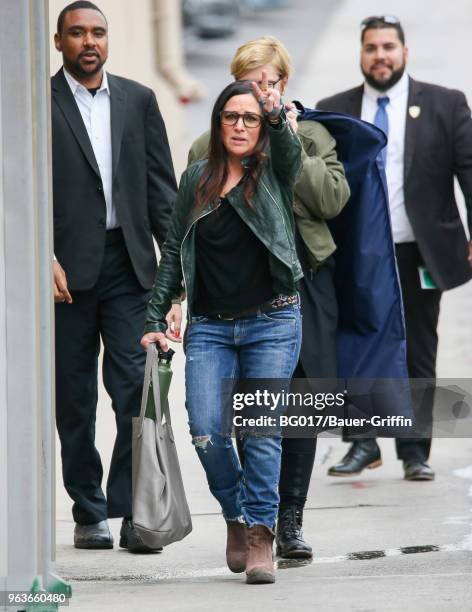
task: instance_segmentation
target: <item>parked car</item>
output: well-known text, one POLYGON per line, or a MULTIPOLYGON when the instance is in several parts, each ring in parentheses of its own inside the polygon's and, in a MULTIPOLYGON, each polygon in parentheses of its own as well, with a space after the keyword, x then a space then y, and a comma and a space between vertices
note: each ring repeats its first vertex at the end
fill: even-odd
POLYGON ((285 7, 289 5, 289 0, 246 0, 246 4, 249 8, 257 10, 263 9, 278 8, 285 7))
POLYGON ((197 36, 204 38, 213 38, 224 37, 232 34, 236 31, 239 21, 239 9, 237 3, 233 0, 183 0, 183 21, 184 27, 191 28, 197 36))

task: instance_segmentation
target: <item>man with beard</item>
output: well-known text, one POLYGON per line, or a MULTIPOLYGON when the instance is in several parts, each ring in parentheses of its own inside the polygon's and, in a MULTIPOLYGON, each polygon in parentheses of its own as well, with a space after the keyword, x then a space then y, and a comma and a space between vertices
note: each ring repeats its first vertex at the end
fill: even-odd
MULTIPOLYGON (((442 291, 454 288, 468 281, 472 274, 472 242, 468 243, 454 196, 454 176, 458 179, 467 205, 469 236, 472 228, 472 124, 470 111, 463 92, 416 81, 405 73, 408 54, 403 30, 398 18, 389 15, 365 18, 361 25, 361 69, 366 81, 363 85, 320 101, 317 108, 350 114, 377 125, 388 135, 388 144, 381 154, 378 162, 385 165, 392 227, 404 304, 406 328, 408 369, 410 378, 434 379, 436 375, 437 327, 442 291)), ((403 462, 405 480, 434 480, 434 473, 428 464, 431 442, 434 383, 419 385, 417 423, 421 430, 422 438, 396 440, 397 455, 403 462)), ((372 468, 381 465, 380 449, 375 438, 354 440, 345 431, 345 440, 353 443, 342 461, 329 469, 328 474, 334 476, 358 475, 365 467, 372 468)))
POLYGON ((64 485, 73 501, 74 545, 78 548, 102 549, 114 547, 106 518, 123 517, 120 545, 132 552, 154 552, 141 542, 132 523, 131 472, 132 417, 139 415, 145 357, 139 342, 144 328, 146 308, 157 267, 153 238, 161 245, 164 241, 176 192, 176 183, 165 127, 153 92, 138 83, 106 73, 103 69, 108 50, 107 21, 99 8, 90 2, 81 1, 65 6, 58 18, 55 47, 63 56, 63 66, 52 79, 52 125, 54 236, 54 288, 56 332, 56 403, 57 425, 61 442, 64 485), (104 344, 103 381, 111 398, 117 426, 117 432, 105 495, 101 486, 103 472, 100 457, 95 445, 95 424, 97 400, 97 375, 100 338, 104 344))

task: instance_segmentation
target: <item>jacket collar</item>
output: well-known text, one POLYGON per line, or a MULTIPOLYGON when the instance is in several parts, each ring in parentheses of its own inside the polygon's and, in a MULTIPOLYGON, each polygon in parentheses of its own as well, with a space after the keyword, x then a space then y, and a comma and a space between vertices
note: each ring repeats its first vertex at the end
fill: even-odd
POLYGON ((349 114, 358 118, 361 118, 362 100, 365 86, 361 85, 355 88, 350 91, 347 100, 346 114, 349 114))
MULTIPOLYGON (((407 178, 411 169, 414 151, 416 143, 419 139, 419 133, 423 122, 419 119, 421 114, 421 108, 423 101, 423 88, 421 83, 408 76, 408 96, 405 135, 404 160, 404 183, 406 183, 407 178), (420 114, 415 116, 410 111, 411 107, 420 107, 420 114)), ((355 116, 361 117, 362 98, 364 90, 363 85, 358 88, 351 90, 349 98, 350 111, 346 110, 355 116)))
POLYGON ((126 118, 127 96, 125 91, 118 77, 108 74, 108 80, 110 91, 111 123, 112 147, 112 176, 114 177, 116 172, 119 160, 123 135, 126 118))
POLYGON ((406 183, 412 164, 413 157, 416 144, 419 141, 421 128, 424 123, 422 120, 421 111, 423 100, 423 87, 419 82, 409 77, 409 90, 407 108, 405 135, 404 160, 404 183, 406 183), (411 111, 415 107, 420 108, 419 115, 411 111))
MULTIPOLYGON (((84 124, 73 94, 64 74, 63 67, 51 78, 52 88, 52 95, 63 113, 74 135, 86 158, 97 175, 100 176, 98 165, 84 124)), ((115 175, 120 155, 123 134, 126 117, 126 94, 118 77, 108 74, 107 79, 110 98, 112 152, 112 162, 113 176, 115 175)))
POLYGON ((52 97, 60 108, 74 135, 87 160, 97 175, 100 176, 98 165, 84 124, 73 94, 64 74, 62 67, 52 79, 52 97))

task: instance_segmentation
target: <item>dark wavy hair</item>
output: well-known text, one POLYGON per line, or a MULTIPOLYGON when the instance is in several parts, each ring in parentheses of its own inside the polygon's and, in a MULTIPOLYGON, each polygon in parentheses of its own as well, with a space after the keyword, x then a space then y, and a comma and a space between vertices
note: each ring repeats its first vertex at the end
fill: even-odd
MULTIPOLYGON (((235 96, 253 92, 250 81, 234 81, 221 92, 214 105, 211 117, 211 130, 208 154, 208 161, 196 187, 196 207, 200 209, 209 203, 216 204, 222 189, 228 177, 228 154, 223 144, 221 133, 221 123, 220 114, 229 99, 235 96)), ((262 120, 260 135, 250 163, 247 168, 243 180, 243 193, 247 205, 252 208, 251 198, 255 191, 265 163, 267 158, 268 138, 266 124, 262 120)))

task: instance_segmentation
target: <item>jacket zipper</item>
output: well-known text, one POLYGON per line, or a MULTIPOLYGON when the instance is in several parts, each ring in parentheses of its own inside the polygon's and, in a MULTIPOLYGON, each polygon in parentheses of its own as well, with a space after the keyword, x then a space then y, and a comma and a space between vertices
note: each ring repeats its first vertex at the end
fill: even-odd
MULTIPOLYGON (((261 179, 261 182, 267 192, 279 211, 280 214, 282 219, 283 224, 287 237, 288 238, 289 238, 289 234, 285 223, 284 216, 276 200, 271 193, 265 183, 263 179, 261 179)), ((293 260, 292 263, 293 265, 293 260)))
MULTIPOLYGON (((185 275, 183 263, 183 258, 182 254, 184 242, 193 226, 201 219, 207 216, 218 209, 222 203, 220 201, 217 206, 209 211, 196 218, 191 224, 188 229, 183 238, 180 249, 180 259, 181 263, 182 275, 186 295, 188 300, 188 290, 185 275)), ((190 304, 188 303, 189 318, 191 318, 190 304)))

